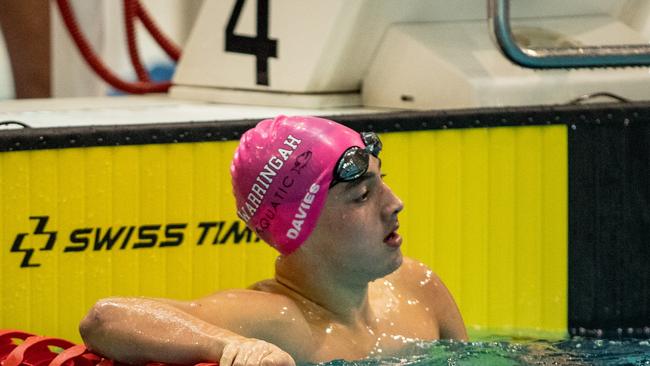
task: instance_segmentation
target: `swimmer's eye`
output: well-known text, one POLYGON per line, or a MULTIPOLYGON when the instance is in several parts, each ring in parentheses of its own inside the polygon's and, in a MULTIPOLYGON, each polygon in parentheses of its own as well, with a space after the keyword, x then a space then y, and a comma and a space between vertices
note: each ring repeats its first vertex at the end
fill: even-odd
POLYGON ((360 197, 359 195, 359 197, 355 200, 360 203, 367 201, 367 200, 369 196, 370 192, 367 188, 360 197))
POLYGON ((383 180, 387 175, 387 174, 382 173, 381 175, 380 173, 380 178, 383 180))

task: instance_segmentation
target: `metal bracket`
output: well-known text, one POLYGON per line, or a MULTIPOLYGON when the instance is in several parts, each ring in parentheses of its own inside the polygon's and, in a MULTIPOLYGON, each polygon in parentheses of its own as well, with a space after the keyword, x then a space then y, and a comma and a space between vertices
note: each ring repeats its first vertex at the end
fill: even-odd
POLYGON ((541 69, 560 68, 584 68, 607 67, 650 66, 650 45, 645 44, 627 45, 603 46, 570 47, 562 48, 522 48, 515 40, 510 28, 510 0, 488 0, 488 21, 497 43, 503 54, 514 63, 524 67, 541 69))

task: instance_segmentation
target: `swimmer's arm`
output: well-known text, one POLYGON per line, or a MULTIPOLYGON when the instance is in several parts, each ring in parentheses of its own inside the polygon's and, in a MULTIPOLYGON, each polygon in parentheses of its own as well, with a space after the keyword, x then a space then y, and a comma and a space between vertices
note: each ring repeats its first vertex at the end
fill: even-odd
POLYGON ((272 343, 288 353, 298 362, 308 360, 312 352, 312 340, 311 328, 300 310, 293 301, 284 296, 257 290, 238 289, 220 292, 196 301, 188 302, 166 299, 159 299, 162 301, 208 322, 232 331, 244 337, 260 339, 272 343))
POLYGON ((224 329, 219 328, 171 306, 152 299, 136 298, 110 298, 99 301, 82 321, 80 325, 80 333, 86 344, 90 349, 108 358, 132 364, 140 364, 152 361, 156 361, 186 364, 211 360, 218 360, 227 342, 236 339, 237 335, 224 329))
MULTIPOLYGON (((156 361, 180 364, 191 364, 204 361, 218 361, 223 365, 230 365, 240 358, 249 358, 248 362, 241 362, 241 364, 259 364, 262 359, 272 360, 279 365, 294 365, 293 358, 273 344, 244 336, 199 318, 164 300, 137 298, 110 298, 98 302, 80 324, 80 332, 85 343, 91 350, 111 359, 133 364, 141 364, 151 361, 156 361)), ((194 303, 177 302, 190 309, 194 303)))

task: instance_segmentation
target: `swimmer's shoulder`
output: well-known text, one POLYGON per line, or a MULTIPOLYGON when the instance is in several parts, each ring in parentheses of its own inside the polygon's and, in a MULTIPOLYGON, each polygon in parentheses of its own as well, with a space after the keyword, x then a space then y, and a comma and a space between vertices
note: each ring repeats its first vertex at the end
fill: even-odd
POLYGON ((253 292, 266 308, 263 312, 264 318, 262 322, 265 326, 257 329, 258 338, 264 339, 273 343, 291 354, 296 360, 309 358, 314 346, 312 328, 305 316, 303 310, 296 301, 295 299, 285 293, 285 288, 278 283, 274 279, 269 279, 252 284, 247 291, 253 292))
POLYGON ((269 279, 258 282, 250 286, 247 290, 243 290, 256 297, 257 302, 262 303, 266 307, 265 312, 271 315, 280 315, 281 320, 291 320, 292 324, 300 323, 308 324, 304 314, 303 307, 300 305, 295 293, 294 293, 273 279, 269 279))
POLYGON ((414 259, 405 257, 402 266, 391 275, 395 277, 392 282, 399 284, 400 288, 417 297, 422 302, 435 309, 434 313, 437 321, 440 327, 441 338, 450 338, 466 340, 467 336, 463 320, 454 298, 442 280, 433 270, 423 263, 414 259))
POLYGON ((246 289, 236 289, 221 291, 215 293, 188 303, 194 309, 193 313, 204 320, 246 337, 261 339, 274 344, 287 352, 300 358, 301 354, 310 349, 311 341, 311 329, 300 309, 290 297, 272 291, 272 280, 257 283, 246 289))
POLYGON ((259 282, 246 289, 233 289, 217 292, 197 301, 203 304, 209 304, 213 311, 215 308, 228 309, 232 313, 238 313, 237 320, 249 319, 253 320, 256 324, 263 324, 274 323, 270 325, 279 326, 284 320, 297 319, 302 319, 302 312, 293 299, 277 290, 273 280, 259 282))

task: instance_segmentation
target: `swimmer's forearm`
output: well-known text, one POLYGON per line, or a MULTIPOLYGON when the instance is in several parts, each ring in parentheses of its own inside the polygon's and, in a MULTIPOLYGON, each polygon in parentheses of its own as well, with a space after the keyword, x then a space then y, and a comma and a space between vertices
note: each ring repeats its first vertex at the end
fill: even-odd
POLYGON ((140 364, 153 361, 181 364, 189 364, 205 361, 219 361, 224 348, 228 343, 243 337, 227 330, 215 326, 182 311, 170 305, 149 299, 131 299, 111 298, 98 302, 80 324, 80 333, 86 344, 90 349, 106 357, 119 361, 134 364, 140 364))

